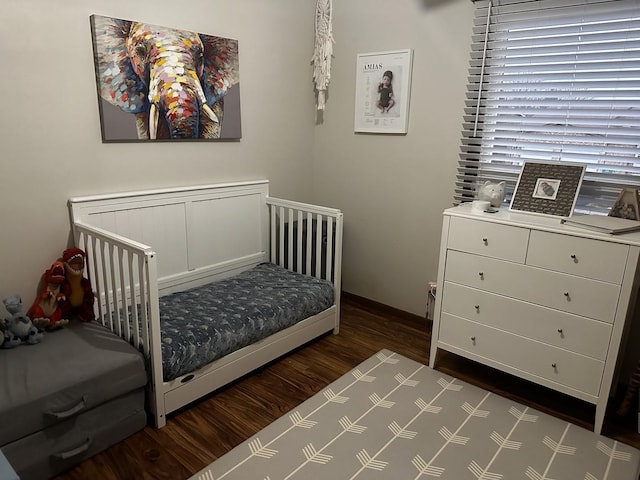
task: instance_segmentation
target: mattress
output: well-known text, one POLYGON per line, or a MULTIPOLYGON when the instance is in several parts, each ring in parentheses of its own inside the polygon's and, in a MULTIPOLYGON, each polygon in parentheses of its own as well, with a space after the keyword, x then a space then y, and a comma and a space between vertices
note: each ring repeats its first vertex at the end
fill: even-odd
POLYGON ((160 316, 162 339, 163 377, 166 382, 195 370, 229 353, 255 342, 325 310, 334 304, 334 288, 332 282, 289 271, 272 263, 263 263, 233 277, 182 292, 160 297, 160 316))
POLYGON ((91 323, 72 323, 68 327, 45 334, 43 341, 35 345, 27 345, 0 351, 0 442, 6 454, 5 445, 65 421, 108 401, 145 386, 147 379, 143 357, 135 348, 100 325, 91 323))

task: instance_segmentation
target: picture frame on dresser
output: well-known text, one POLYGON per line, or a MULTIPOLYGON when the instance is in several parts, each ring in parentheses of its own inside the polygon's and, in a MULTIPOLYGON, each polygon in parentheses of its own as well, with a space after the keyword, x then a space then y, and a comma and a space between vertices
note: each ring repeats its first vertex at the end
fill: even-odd
POLYGON ((640 203, 638 189, 623 189, 609 211, 608 216, 622 218, 636 221, 640 220, 640 203))
POLYGON ((566 217, 570 217, 573 213, 583 179, 586 166, 581 164, 568 164, 525 161, 523 165, 510 205, 509 210, 544 215, 566 217))

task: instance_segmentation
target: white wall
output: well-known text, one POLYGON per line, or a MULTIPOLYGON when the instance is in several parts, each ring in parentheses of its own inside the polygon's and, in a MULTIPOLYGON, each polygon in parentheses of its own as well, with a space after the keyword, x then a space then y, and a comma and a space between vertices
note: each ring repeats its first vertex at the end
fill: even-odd
MULTIPOLYGON (((310 62, 312 52, 315 0, 196 0, 186 3, 164 0, 149 1, 111 0, 3 0, 0 21, 0 150, 2 240, 0 286, 0 298, 19 292, 27 306, 33 301, 41 273, 66 249, 70 234, 66 202, 69 196, 106 192, 245 179, 269 178, 273 195, 305 200, 312 190, 312 169, 315 115, 310 62), (239 142, 209 143, 145 143, 103 144, 101 140, 89 18, 93 13, 234 38, 239 41, 241 102, 243 138, 239 142)), ((0 306, 0 316, 7 315, 0 306)))
POLYGON ((452 205, 465 95, 473 13, 472 1, 466 0, 334 0, 334 55, 328 100, 322 124, 316 128, 314 187, 318 202, 334 204, 345 212, 345 225, 343 276, 343 290, 420 315, 425 315, 427 281, 436 280, 442 211, 452 205), (403 136, 354 133, 355 64, 358 53, 377 52, 413 48, 413 70, 408 134, 403 136))

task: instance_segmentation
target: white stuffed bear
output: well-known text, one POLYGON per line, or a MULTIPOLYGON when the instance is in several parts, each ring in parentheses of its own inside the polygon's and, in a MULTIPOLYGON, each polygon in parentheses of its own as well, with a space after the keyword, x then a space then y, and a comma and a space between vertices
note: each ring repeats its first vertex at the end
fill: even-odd
POLYGON ((504 200, 505 196, 505 182, 494 183, 489 181, 485 181, 483 185, 481 185, 478 191, 478 199, 480 200, 489 201, 492 207, 500 207, 504 200))

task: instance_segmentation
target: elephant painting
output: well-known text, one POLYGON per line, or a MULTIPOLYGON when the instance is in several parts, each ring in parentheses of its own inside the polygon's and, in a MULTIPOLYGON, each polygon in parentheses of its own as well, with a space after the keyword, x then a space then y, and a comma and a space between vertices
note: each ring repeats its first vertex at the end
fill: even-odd
MULTIPOLYGON (((238 124, 230 138, 239 138, 239 87, 238 44, 235 40, 96 15, 91 15, 96 74, 99 94, 102 99, 101 108, 103 140, 116 140, 108 131, 110 125, 122 121, 114 118, 135 118, 135 131, 131 138, 152 140, 169 139, 213 139, 226 138, 227 124, 223 125, 225 97, 234 98, 233 111, 226 112, 238 124)), ((113 131, 118 125, 111 125, 113 131)))

